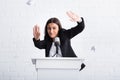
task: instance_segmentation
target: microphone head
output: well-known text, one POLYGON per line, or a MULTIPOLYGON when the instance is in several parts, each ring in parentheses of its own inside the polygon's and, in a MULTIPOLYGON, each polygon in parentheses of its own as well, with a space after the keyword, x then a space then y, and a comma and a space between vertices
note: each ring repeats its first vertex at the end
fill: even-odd
POLYGON ((56 46, 60 46, 60 41, 59 37, 56 37, 54 40, 56 46))

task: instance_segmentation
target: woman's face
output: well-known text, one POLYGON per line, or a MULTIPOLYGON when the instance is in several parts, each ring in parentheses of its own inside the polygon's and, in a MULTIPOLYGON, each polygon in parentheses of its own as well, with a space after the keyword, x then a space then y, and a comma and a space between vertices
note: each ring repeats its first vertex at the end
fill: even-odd
POLYGON ((50 38, 55 39, 53 38, 57 37, 59 30, 59 26, 55 23, 49 23, 47 26, 47 30, 48 34, 50 37, 50 38))

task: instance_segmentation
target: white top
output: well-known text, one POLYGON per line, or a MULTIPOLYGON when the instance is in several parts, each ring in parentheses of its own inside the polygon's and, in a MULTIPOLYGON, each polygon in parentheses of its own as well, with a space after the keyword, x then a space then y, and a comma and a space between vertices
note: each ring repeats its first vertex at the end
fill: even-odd
POLYGON ((59 46, 58 47, 58 53, 56 55, 56 47, 54 42, 53 41, 51 48, 50 47, 49 57, 62 57, 61 50, 59 46))

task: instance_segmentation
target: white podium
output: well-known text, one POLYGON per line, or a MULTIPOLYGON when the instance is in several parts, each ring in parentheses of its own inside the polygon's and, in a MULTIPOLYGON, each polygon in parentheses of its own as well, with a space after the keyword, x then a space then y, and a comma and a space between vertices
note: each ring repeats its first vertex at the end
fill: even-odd
POLYGON ((78 80, 79 72, 80 67, 81 69, 81 63, 82 63, 84 59, 74 58, 65 58, 61 57, 63 58, 57 58, 59 57, 53 58, 49 57, 47 58, 34 58, 33 57, 32 62, 35 66, 37 73, 37 80, 78 80))

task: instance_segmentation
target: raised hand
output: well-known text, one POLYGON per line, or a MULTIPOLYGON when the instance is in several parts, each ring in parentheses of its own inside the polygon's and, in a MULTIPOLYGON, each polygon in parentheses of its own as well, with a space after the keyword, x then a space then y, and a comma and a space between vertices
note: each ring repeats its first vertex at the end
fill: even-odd
POLYGON ((71 11, 69 11, 65 13, 69 16, 69 17, 71 21, 76 22, 81 22, 82 20, 79 16, 71 11))
POLYGON ((40 38, 40 30, 38 25, 35 25, 33 28, 33 35, 36 40, 39 40, 40 38))

